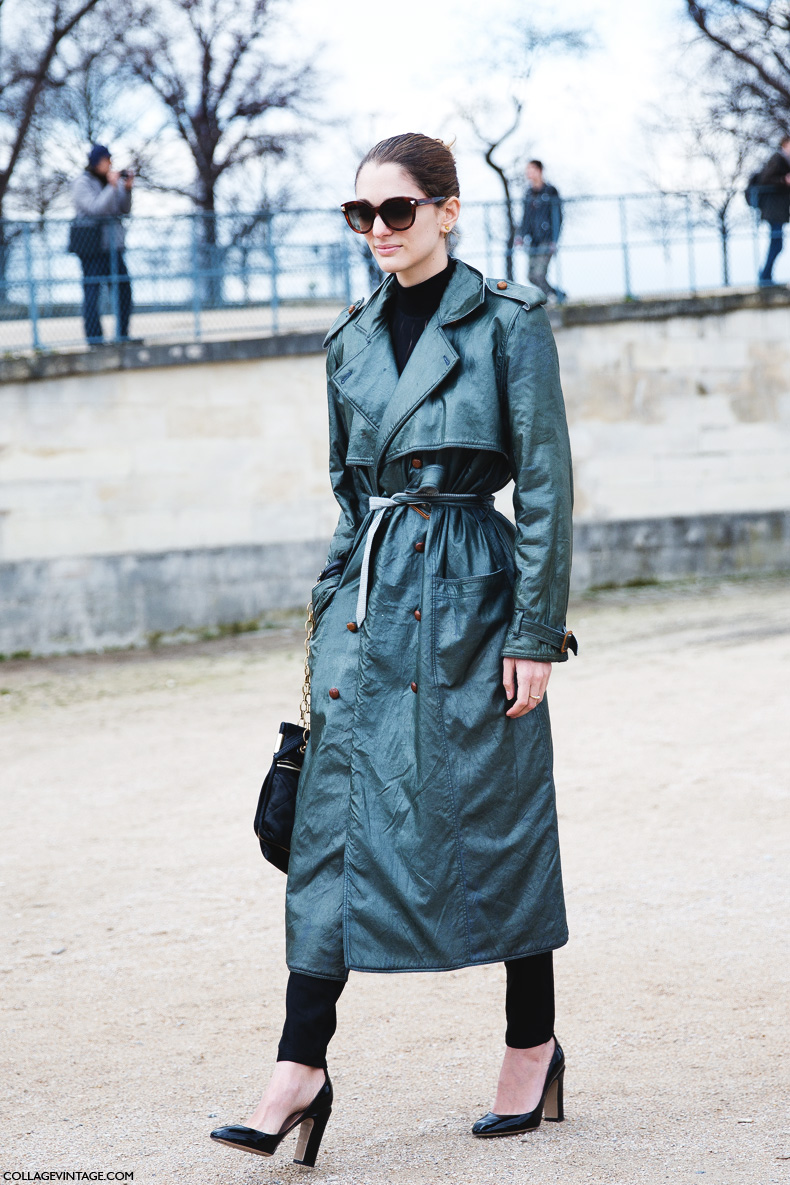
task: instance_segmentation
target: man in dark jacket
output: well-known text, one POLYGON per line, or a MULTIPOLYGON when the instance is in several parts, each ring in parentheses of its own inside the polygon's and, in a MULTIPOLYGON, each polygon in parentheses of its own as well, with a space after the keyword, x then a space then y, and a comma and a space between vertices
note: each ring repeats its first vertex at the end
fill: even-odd
POLYGON ((763 268, 759 276, 760 287, 769 287, 775 284, 772 275, 773 266, 783 247, 783 228, 790 220, 790 135, 785 135, 782 139, 779 150, 771 156, 757 178, 759 190, 759 207, 762 219, 768 223, 770 228, 770 237, 768 254, 763 268))
POLYGON ((520 246, 525 242, 529 242, 529 281, 561 303, 566 299, 565 293, 551 285, 547 279, 547 271, 552 257, 556 252, 562 221, 562 203, 557 189, 545 181, 542 161, 532 159, 526 166, 527 187, 525 194, 521 224, 515 242, 515 246, 520 246))
POLYGON ((125 242, 124 228, 120 216, 131 212, 133 176, 129 170, 122 174, 113 170, 110 152, 104 145, 94 144, 91 148, 86 169, 73 183, 72 194, 75 210, 75 225, 81 233, 74 248, 79 257, 83 273, 83 316, 86 338, 90 344, 100 344, 104 341, 99 311, 99 291, 102 282, 109 282, 117 317, 117 338, 129 341, 129 323, 131 311, 131 285, 123 254, 125 242))

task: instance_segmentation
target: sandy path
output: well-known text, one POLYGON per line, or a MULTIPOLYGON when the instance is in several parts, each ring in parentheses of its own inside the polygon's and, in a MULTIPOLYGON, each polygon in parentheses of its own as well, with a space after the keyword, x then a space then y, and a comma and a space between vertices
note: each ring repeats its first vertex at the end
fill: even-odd
MULTIPOLYGON (((577 604, 573 617, 583 656, 556 671, 551 686, 563 854, 572 942, 556 956, 559 1034, 568 1055, 565 1125, 546 1124, 523 1140, 474 1141, 468 1127, 491 1103, 503 1036, 503 972, 500 966, 436 975, 351 975, 330 1060, 338 1101, 312 1181, 352 1185, 443 1182, 612 1183, 709 1181, 709 1185, 790 1182, 788 872, 790 849, 790 588, 777 580, 603 596, 577 604)), ((4 835, 3 1080, 0 1171, 133 1169, 134 1181, 222 1185, 305 1180, 288 1145, 274 1161, 248 1157, 211 1144, 207 1132, 220 1122, 242 1122, 260 1095, 279 1036, 284 981, 282 922, 284 878, 262 861, 250 826, 258 787, 278 721, 294 717, 300 682, 299 633, 285 631, 157 653, 2 664, 0 734, 4 835)))

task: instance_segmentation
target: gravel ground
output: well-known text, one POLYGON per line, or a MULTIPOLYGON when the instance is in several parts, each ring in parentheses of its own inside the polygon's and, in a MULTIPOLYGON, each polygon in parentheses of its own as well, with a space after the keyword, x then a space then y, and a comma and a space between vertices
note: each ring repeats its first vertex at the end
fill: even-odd
MULTIPOLYGON (((469 1125, 491 1105, 502 1047, 504 976, 501 965, 433 975, 351 975, 330 1060, 338 1100, 312 1180, 340 1185, 553 1183, 708 1182, 713 1185, 790 1183, 788 882, 790 770, 790 586, 775 579, 603 593, 577 602, 572 617, 582 655, 555 671, 550 690, 571 942, 556 957, 558 1033, 567 1053, 565 1124, 545 1124, 522 1140, 475 1141, 469 1125)), ((278 720, 295 717, 300 681, 300 631, 284 627, 241 638, 143 653, 5 663, 0 668, 0 736, 4 827, 3 1066, 2 1172, 132 1170, 135 1182, 243 1185, 305 1181, 288 1142, 273 1160, 249 1157, 209 1142, 209 1129, 246 1118, 266 1081, 282 1023, 284 878, 261 859, 250 823, 278 720)))

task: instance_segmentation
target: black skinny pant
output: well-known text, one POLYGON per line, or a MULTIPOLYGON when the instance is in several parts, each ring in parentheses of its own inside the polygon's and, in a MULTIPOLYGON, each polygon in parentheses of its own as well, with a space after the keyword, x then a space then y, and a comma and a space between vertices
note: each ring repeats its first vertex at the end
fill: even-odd
MULTIPOLYGON (((336 1004, 345 986, 345 981, 322 979, 291 971, 286 992, 286 1018, 277 1058, 326 1069, 327 1048, 337 1026, 336 1004)), ((555 1016, 553 966, 552 952, 506 961, 506 1045, 515 1048, 528 1048, 546 1043, 553 1036, 555 1016)))

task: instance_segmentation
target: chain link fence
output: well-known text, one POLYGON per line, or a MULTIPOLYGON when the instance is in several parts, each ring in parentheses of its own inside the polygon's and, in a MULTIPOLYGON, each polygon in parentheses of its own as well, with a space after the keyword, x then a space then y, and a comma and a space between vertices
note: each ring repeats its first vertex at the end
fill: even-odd
MULTIPOLYGON (((125 247, 118 248, 119 234, 103 231, 92 243, 78 240, 70 220, 0 221, 0 353, 78 349, 119 340, 171 343, 235 339, 326 328, 342 305, 369 294, 382 277, 362 237, 350 232, 339 210, 295 209, 259 214, 186 214, 163 217, 133 216, 123 220, 125 247)), ((755 285, 760 258, 767 248, 767 230, 740 196, 696 192, 566 197, 559 250, 552 261, 550 279, 573 300, 589 302, 716 289, 726 285, 755 285)), ((503 203, 463 203, 457 254, 489 276, 527 280, 527 251, 510 247, 509 223, 503 203)))

